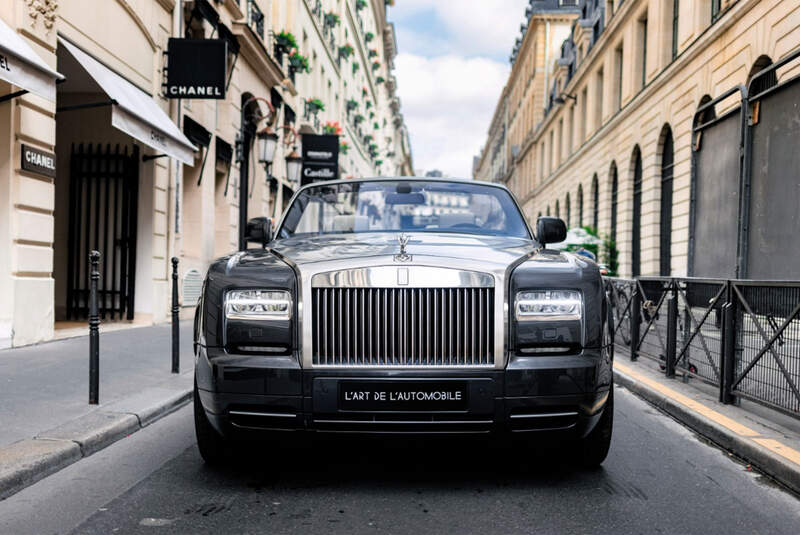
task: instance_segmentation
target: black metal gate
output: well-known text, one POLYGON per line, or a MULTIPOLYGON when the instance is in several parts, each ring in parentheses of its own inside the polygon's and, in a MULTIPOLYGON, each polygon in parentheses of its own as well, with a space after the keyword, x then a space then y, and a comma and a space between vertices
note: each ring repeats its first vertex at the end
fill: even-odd
POLYGON ((72 147, 70 166, 70 181, 67 304, 67 319, 74 319, 88 317, 89 279, 88 255, 92 249, 101 252, 100 281, 98 292, 98 304, 101 317, 133 319, 135 278, 139 150, 135 145, 133 149, 89 144, 72 147))

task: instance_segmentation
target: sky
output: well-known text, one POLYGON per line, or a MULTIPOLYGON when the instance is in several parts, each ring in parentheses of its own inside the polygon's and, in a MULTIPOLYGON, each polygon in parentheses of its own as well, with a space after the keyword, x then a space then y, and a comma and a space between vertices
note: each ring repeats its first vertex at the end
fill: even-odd
POLYGON ((489 123, 510 69, 508 59, 523 20, 527 0, 395 0, 395 6, 389 8, 388 19, 395 24, 398 52, 394 64, 402 110, 410 135, 415 170, 423 172, 438 168, 447 176, 468 178, 472 177, 472 162, 486 139, 489 123))

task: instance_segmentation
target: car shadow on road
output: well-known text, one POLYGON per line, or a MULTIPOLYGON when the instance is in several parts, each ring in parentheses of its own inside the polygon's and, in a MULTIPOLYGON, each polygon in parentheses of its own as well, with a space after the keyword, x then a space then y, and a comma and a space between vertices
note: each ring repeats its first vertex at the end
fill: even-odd
POLYGON ((563 485, 592 486, 604 478, 604 468, 588 469, 579 466, 569 443, 538 445, 529 440, 512 442, 481 437, 408 437, 400 435, 355 438, 336 436, 301 435, 279 438, 274 442, 262 441, 237 444, 234 453, 224 465, 207 469, 230 485, 293 487, 341 487, 448 488, 463 486, 559 486, 563 485))

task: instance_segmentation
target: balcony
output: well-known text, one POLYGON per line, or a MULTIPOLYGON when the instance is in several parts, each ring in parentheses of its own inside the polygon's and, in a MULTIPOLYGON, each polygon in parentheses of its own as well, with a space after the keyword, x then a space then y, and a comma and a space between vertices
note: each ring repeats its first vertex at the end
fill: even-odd
POLYGON ((265 35, 264 26, 264 15, 263 13, 254 0, 247 0, 247 25, 263 40, 265 35))

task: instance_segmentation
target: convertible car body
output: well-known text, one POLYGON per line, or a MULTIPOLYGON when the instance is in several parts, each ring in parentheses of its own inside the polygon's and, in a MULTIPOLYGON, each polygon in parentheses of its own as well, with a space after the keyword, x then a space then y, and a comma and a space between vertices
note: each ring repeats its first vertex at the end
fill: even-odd
POLYGON ((563 240, 567 228, 559 218, 539 218, 535 238, 507 188, 482 182, 412 178, 385 178, 318 183, 299 189, 274 234, 267 219, 255 219, 248 226, 248 237, 260 246, 219 259, 209 267, 195 321, 195 416, 199 449, 207 461, 219 460, 229 440, 259 432, 296 431, 371 433, 524 433, 537 439, 574 442, 585 464, 600 464, 608 452, 613 414, 611 318, 598 266, 588 258, 545 248, 546 244, 563 240))

